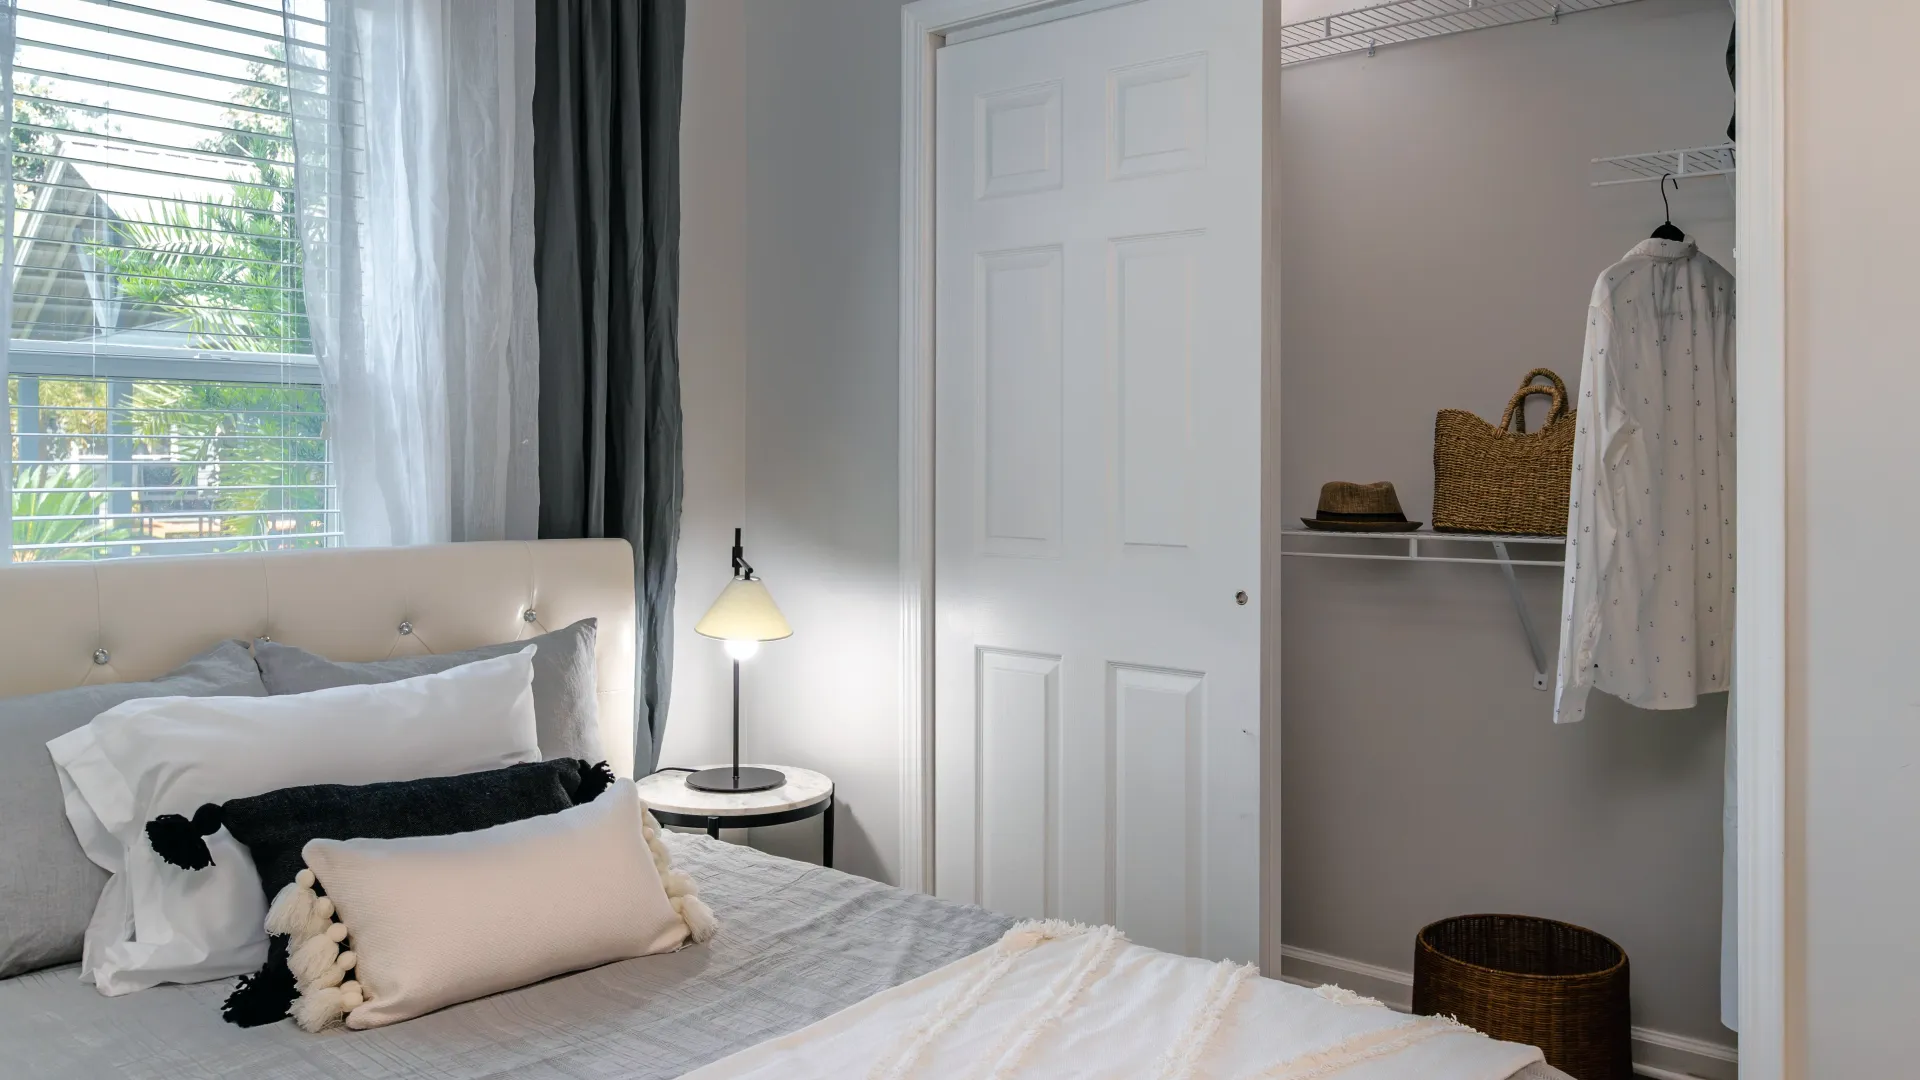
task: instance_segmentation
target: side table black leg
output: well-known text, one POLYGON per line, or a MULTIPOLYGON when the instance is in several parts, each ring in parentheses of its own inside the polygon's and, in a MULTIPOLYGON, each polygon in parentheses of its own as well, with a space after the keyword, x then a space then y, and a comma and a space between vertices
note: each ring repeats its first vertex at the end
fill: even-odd
POLYGON ((827 805, 824 813, 822 830, 823 838, 822 842, 823 866, 829 868, 833 867, 834 835, 835 805, 834 797, 830 794, 827 801, 827 805))
POLYGON ((720 838, 720 823, 721 819, 718 816, 708 817, 707 831, 708 835, 716 840, 720 838))

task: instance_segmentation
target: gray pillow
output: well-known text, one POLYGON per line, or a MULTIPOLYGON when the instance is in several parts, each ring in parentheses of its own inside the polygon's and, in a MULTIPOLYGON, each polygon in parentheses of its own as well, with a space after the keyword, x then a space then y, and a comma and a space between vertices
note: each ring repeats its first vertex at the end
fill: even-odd
POLYGON ((444 654, 411 656, 379 661, 349 663, 332 661, 303 649, 262 639, 255 642, 255 655, 269 695, 299 694, 339 686, 385 683, 444 671, 467 664, 510 654, 530 644, 536 645, 532 682, 539 748, 544 759, 575 758, 596 762, 603 759, 597 717, 596 620, 589 618, 538 637, 444 654))
POLYGON ((59 779, 45 743, 90 722, 95 716, 131 699, 170 696, 265 696, 266 689, 244 641, 227 641, 199 655, 171 673, 149 682, 92 685, 35 695, 0 699, 0 978, 79 959, 85 930, 109 875, 85 856, 68 820, 59 779))

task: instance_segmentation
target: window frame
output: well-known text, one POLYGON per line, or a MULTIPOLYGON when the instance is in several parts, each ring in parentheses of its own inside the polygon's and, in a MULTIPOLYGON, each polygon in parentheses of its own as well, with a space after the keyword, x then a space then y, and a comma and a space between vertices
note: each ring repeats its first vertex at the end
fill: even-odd
MULTIPOLYGON (((5 361, 0 363, 0 390, 9 378, 144 380, 261 385, 324 389, 324 381, 317 357, 311 354, 249 352, 121 343, 8 338, 5 361)), ((331 527, 320 532, 256 538, 264 542, 301 536, 321 539, 323 548, 343 546, 344 533, 332 439, 323 420, 326 505, 315 512, 331 517, 331 527)), ((0 565, 14 565, 13 479, 17 467, 10 448, 19 435, 8 418, 0 421, 7 441, 0 449, 0 461, 6 465, 0 479, 0 520, 5 556, 0 565)), ((78 546, 99 550, 139 546, 164 549, 170 546, 220 542, 199 537, 89 543, 78 546)), ((262 511, 215 512, 192 515, 198 518, 258 516, 262 511)), ((130 553, 95 555, 85 562, 154 557, 130 553)), ((156 514, 139 514, 142 519, 157 520, 156 514)), ((229 552, 205 552, 211 557, 229 552)))

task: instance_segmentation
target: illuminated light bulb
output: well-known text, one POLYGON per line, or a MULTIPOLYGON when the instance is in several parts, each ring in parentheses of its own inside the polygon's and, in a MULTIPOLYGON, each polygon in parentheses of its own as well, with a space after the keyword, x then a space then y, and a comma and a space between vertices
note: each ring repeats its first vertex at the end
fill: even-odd
POLYGON ((760 641, 751 639, 729 639, 724 642, 725 652, 735 661, 747 661, 756 655, 760 647, 760 641))

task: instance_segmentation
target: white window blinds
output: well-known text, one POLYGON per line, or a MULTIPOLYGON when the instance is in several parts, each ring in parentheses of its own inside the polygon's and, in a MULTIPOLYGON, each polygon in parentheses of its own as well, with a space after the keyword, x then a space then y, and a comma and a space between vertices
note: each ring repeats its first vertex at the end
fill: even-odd
POLYGON ((9 537, 14 561, 324 546, 341 536, 319 375, 306 313, 300 208, 296 204, 288 57, 312 56, 324 44, 325 10, 319 0, 0 0, 10 10, 11 176, 5 275, 11 286, 11 330, 5 363, 10 443, 9 537))

